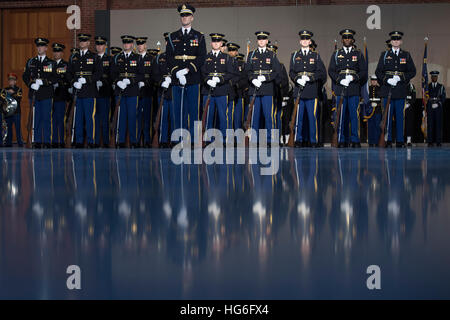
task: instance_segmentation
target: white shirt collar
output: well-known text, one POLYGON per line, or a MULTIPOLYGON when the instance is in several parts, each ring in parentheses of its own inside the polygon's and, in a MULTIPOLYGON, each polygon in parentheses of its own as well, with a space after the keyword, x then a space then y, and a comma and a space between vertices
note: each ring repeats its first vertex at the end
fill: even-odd
POLYGON ((309 52, 309 47, 305 49, 303 48, 301 48, 302 54, 304 51, 307 55, 309 52))
POLYGON ((216 50, 212 50, 213 55, 216 56, 221 52, 220 50, 214 51, 216 50))
POLYGON ((145 57, 146 53, 145 51, 139 55, 143 56, 141 57, 145 57))
POLYGON ((352 51, 352 47, 344 47, 346 46, 343 47, 346 53, 348 53, 352 51))
POLYGON ((84 49, 86 50, 82 50, 81 53, 83 56, 87 53, 88 49, 84 49))
POLYGON ((125 57, 129 57, 132 51, 126 52, 124 50, 123 54, 124 52, 125 57))
POLYGON ((62 59, 58 59, 57 61, 56 59, 56 63, 59 64, 62 59))
POLYGON ((44 61, 46 57, 46 55, 41 56, 39 55, 38 54, 38 58, 40 61, 44 61))
POLYGON ((397 49, 392 48, 394 54, 398 55, 400 49, 399 48, 397 49))
POLYGON ((103 58, 104 54, 105 53, 102 53, 97 55, 101 58, 103 58))
POLYGON ((266 47, 263 48, 259 47, 258 50, 262 53, 264 53, 266 51, 266 47))
POLYGON ((186 29, 187 31, 188 35, 189 34, 191 30, 192 27, 187 28, 183 27, 182 28, 182 32, 184 35, 186 29))

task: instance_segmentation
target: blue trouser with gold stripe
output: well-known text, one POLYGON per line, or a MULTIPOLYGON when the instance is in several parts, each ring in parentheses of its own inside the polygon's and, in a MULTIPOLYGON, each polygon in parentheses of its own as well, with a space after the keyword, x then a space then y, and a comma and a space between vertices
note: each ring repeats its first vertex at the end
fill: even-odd
POLYGON ((138 138, 137 136, 138 142, 143 134, 144 144, 151 143, 150 131, 152 118, 152 97, 140 97, 138 105, 137 123, 138 129, 138 138))
POLYGON ((55 143, 60 144, 64 143, 64 118, 66 110, 66 102, 64 101, 54 101, 53 105, 52 118, 52 143, 55 143))
POLYGON ((174 86, 172 87, 173 118, 174 130, 181 128, 186 129, 189 127, 190 134, 193 140, 194 134, 194 122, 199 120, 199 101, 200 95, 199 88, 199 84, 195 84, 191 85, 186 85, 184 89, 180 86, 174 86))
MULTIPOLYGON (((52 125, 51 122, 52 114, 51 116, 52 108, 52 99, 47 99, 43 100, 36 100, 35 102, 33 120, 33 128, 34 128, 32 141, 36 143, 44 143, 51 144, 51 129, 52 125)), ((31 106, 31 99, 30 104, 31 106)))
POLYGON ((130 97, 122 96, 121 100, 119 113, 118 134, 118 143, 122 144, 125 143, 127 127, 129 134, 130 144, 137 144, 137 135, 138 137, 137 128, 137 122, 138 100, 137 96, 130 97))
MULTIPOLYGON (((228 129, 230 124, 229 110, 228 97, 226 96, 219 96, 215 97, 211 96, 211 97, 207 114, 207 120, 206 129, 213 128, 214 118, 215 112, 217 108, 217 112, 219 121, 219 128, 221 132, 223 137, 223 141, 225 141, 226 133, 226 129, 228 129)), ((203 97, 203 105, 204 107, 208 96, 203 97)))
MULTIPOLYGON (((24 145, 23 144, 21 133, 21 119, 20 112, 19 114, 15 114, 9 117, 6 117, 5 120, 7 124, 7 134, 6 145, 11 145, 12 143, 13 128, 13 124, 14 124, 16 133, 17 143, 20 146, 24 145)), ((0 115, 0 125, 2 121, 0 115)))
POLYGON ((301 142, 306 141, 302 135, 303 121, 305 120, 304 115, 306 109, 309 132, 310 143, 317 143, 318 141, 317 119, 318 99, 315 99, 300 99, 297 114, 295 129, 295 142, 301 142))
MULTIPOLYGON (((360 143, 359 136, 359 96, 349 96, 344 98, 342 109, 340 123, 340 127, 338 133, 338 142, 341 143, 345 142, 345 128, 346 126, 345 115, 348 114, 350 125, 351 131, 350 142, 355 143, 360 143)), ((336 99, 336 105, 338 105, 341 98, 339 95, 336 99)))
POLYGON ((75 142, 81 145, 84 141, 84 125, 85 125, 87 144, 94 144, 95 130, 95 124, 96 102, 96 98, 77 98, 76 104, 75 123, 75 142))
MULTIPOLYGON (((165 143, 169 142, 169 115, 171 119, 171 115, 173 114, 172 101, 171 99, 164 99, 164 100, 161 112, 161 117, 159 127, 159 142, 161 143, 165 143)), ((161 101, 161 97, 159 97, 158 100, 158 106, 161 101)))
POLYGON ((104 145, 109 145, 109 125, 110 109, 111 101, 110 97, 104 98, 96 98, 96 106, 95 125, 96 129, 95 136, 95 142, 98 146, 100 143, 100 137, 102 137, 102 141, 104 145))
POLYGON ((251 128, 255 129, 258 134, 261 111, 264 117, 265 129, 269 131, 267 131, 267 143, 271 143, 271 129, 273 128, 274 120, 274 111, 273 96, 256 96, 253 111, 251 122, 251 128))
POLYGON ((381 132, 380 124, 381 122, 382 114, 380 113, 374 113, 370 119, 368 119, 368 143, 371 144, 378 144, 379 139, 381 132))
MULTIPOLYGON (((396 127, 396 142, 400 143, 404 143, 404 117, 405 99, 391 99, 390 107, 387 124, 388 140, 390 142, 392 142, 392 121, 395 117, 396 127)), ((384 106, 387 102, 387 98, 384 98, 384 106)))

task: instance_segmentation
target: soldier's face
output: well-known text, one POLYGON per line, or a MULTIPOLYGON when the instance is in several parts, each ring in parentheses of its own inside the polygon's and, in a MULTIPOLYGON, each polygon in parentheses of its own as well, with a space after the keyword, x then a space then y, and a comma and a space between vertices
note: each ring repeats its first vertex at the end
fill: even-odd
POLYGON ((437 82, 438 78, 437 76, 432 76, 431 78, 432 82, 437 82))
POLYGON ((96 45, 96 49, 97 53, 101 54, 105 52, 106 48, 106 45, 96 45))
POLYGON ((13 78, 9 78, 11 79, 8 79, 8 84, 10 87, 14 87, 16 85, 17 81, 17 80, 13 78))
POLYGON ((53 52, 54 61, 55 60, 57 60, 62 59, 63 53, 61 52, 53 52))
POLYGON ((232 57, 236 57, 238 55, 238 51, 228 51, 228 54, 232 57))
POLYGON ((147 45, 145 44, 141 44, 143 45, 137 45, 137 49, 139 53, 142 53, 147 51, 147 45))
POLYGON ((353 45, 354 41, 354 39, 350 38, 344 38, 343 37, 342 42, 345 47, 349 47, 353 45))
POLYGON ((84 50, 88 48, 90 44, 90 42, 88 41, 80 41, 80 43, 79 44, 81 49, 84 50))
POLYGON ((266 47, 268 43, 268 39, 260 39, 256 40, 258 41, 258 45, 261 49, 262 48, 266 47))
POLYGON ((43 55, 46 54, 48 47, 46 46, 38 46, 37 49, 37 51, 39 55, 43 55))
POLYGON ((130 51, 132 49, 133 45, 133 43, 124 43, 123 45, 124 51, 130 51))
POLYGON ((227 51, 227 47, 222 45, 220 48, 220 50, 223 54, 224 53, 227 51))
POLYGON ((371 86, 377 86, 378 84, 377 80, 371 80, 371 86))
POLYGON ((301 39, 300 41, 300 45, 305 48, 305 47, 309 47, 311 43, 311 40, 309 39, 301 39))
POLYGON ((401 46, 402 42, 402 40, 391 40, 391 44, 393 48, 394 47, 397 48, 401 46))
POLYGON ((215 50, 220 50, 222 43, 223 42, 218 42, 212 41, 211 44, 212 49, 215 50))
POLYGON ((184 15, 180 17, 182 26, 187 26, 191 25, 194 19, 193 15, 184 15))

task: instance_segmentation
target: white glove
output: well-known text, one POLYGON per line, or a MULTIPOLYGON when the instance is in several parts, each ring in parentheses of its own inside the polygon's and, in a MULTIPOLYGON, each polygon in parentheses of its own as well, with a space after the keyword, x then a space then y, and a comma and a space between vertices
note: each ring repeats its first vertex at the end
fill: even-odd
POLYGON ((68 90, 69 94, 73 94, 73 88, 71 87, 72 88, 68 88, 68 90))
POLYGON ((297 81, 298 84, 303 87, 305 86, 306 82, 303 78, 299 78, 297 81))
POLYGON ((392 86, 394 87, 395 85, 396 87, 397 81, 396 82, 394 78, 393 78, 391 78, 387 80, 387 83, 392 86))
POLYGON ((252 82, 253 85, 258 88, 261 87, 262 84, 260 80, 257 79, 253 79, 252 82))
POLYGON ((435 103, 432 104, 432 109, 435 109, 439 107, 439 104, 435 103))
POLYGON ((37 79, 36 78, 35 83, 39 86, 43 85, 43 81, 41 79, 37 79))
POLYGON ((34 82, 31 86, 31 90, 32 89, 36 91, 40 90, 39 89, 39 85, 35 83, 34 82))
POLYGON ((257 79, 262 83, 262 82, 266 81, 266 77, 263 75, 259 75, 257 79))
POLYGON ((84 77, 80 77, 78 80, 79 83, 83 85, 84 84, 86 84, 86 79, 84 77))
POLYGON ((393 79, 397 82, 399 82, 401 80, 399 76, 398 75, 394 75, 393 79))
POLYGON ((287 106, 287 102, 282 102, 282 107, 283 107, 287 106))
POLYGON ((58 88, 60 86, 58 85, 60 84, 56 83, 54 84, 53 85, 54 89, 58 88))
POLYGON ((131 83, 129 79, 126 78, 121 81, 126 85, 129 85, 131 83))
POLYGON ((123 90, 128 86, 122 81, 118 81, 117 84, 118 87, 122 90, 123 90))
POLYGON ((186 85, 187 81, 185 76, 180 76, 179 78, 179 82, 181 86, 182 86, 186 85))
POLYGON ((208 80, 207 83, 210 87, 215 88, 217 84, 218 83, 213 80, 208 80))
POLYGON ((349 81, 346 79, 342 79, 340 82, 341 85, 347 87, 349 86, 349 81))
POLYGON ((220 83, 220 81, 219 77, 216 76, 212 78, 212 81, 216 82, 216 84, 220 83))
POLYGON ((171 77, 167 76, 165 78, 165 82, 168 82, 166 83, 171 84, 172 80, 171 81, 171 77))
POLYGON ((405 108, 406 109, 410 107, 410 104, 408 103, 406 103, 405 108))
POLYGON ((351 75, 346 75, 346 78, 345 78, 349 83, 354 80, 353 76, 351 75))
POLYGON ((142 81, 138 83, 139 89, 140 89, 145 86, 144 81, 143 83, 142 81))
POLYGON ((97 88, 99 88, 103 86, 103 82, 99 80, 99 81, 96 82, 97 88))
POLYGON ((161 83, 161 87, 165 88, 166 90, 170 85, 170 84, 167 80, 167 79, 161 83))
POLYGON ((303 74, 302 78, 305 82, 309 82, 311 80, 308 76, 304 75, 303 74))
POLYGON ((82 84, 80 82, 76 82, 73 84, 73 88, 74 87, 79 90, 82 88, 82 84))
POLYGON ((187 74, 190 71, 186 68, 181 70, 180 70, 176 72, 176 77, 179 79, 187 74))

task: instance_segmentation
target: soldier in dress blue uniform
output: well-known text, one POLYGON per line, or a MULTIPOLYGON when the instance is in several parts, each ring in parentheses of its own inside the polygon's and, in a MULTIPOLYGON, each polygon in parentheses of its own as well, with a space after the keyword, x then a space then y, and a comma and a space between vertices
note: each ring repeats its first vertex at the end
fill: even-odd
POLYGON ((110 70, 113 58, 106 53, 108 39, 102 35, 95 37, 96 52, 102 68, 102 74, 101 79, 96 82, 98 92, 96 106, 95 124, 96 128, 95 137, 95 145, 104 148, 109 146, 109 122, 111 111, 112 82, 111 79, 110 70))
MULTIPOLYGON (((162 147, 169 147, 169 122, 172 129, 175 124, 175 119, 173 116, 172 97, 171 84, 172 80, 170 74, 170 70, 168 70, 167 59, 167 54, 164 52, 157 55, 152 65, 152 69, 151 73, 153 82, 157 85, 158 89, 157 93, 158 97, 158 106, 159 106, 161 97, 164 90, 164 100, 161 112, 161 120, 159 126, 159 142, 162 147)), ((167 32, 163 34, 167 45, 169 33, 167 32)))
POLYGON ((318 141, 317 115, 318 107, 319 83, 326 80, 326 69, 318 53, 311 50, 310 48, 312 32, 307 30, 302 30, 299 32, 301 49, 291 54, 289 74, 291 79, 295 84, 293 96, 297 97, 299 90, 302 90, 299 105, 293 107, 298 108, 295 126, 295 146, 300 147, 303 141, 302 134, 302 128, 305 110, 307 114, 308 121, 310 142, 312 147, 317 147, 318 141))
MULTIPOLYGON (((18 147, 23 147, 23 142, 21 132, 21 110, 20 106, 23 93, 22 89, 17 86, 17 75, 13 73, 9 73, 7 76, 8 80, 8 87, 5 88, 5 94, 7 93, 11 95, 11 97, 17 101, 17 109, 15 113, 5 119, 7 124, 8 129, 6 143, 6 147, 12 147, 12 143, 13 123, 14 125, 16 134, 16 138, 18 147)), ((2 122, 1 115, 1 110, 0 113, 0 126, 2 122)))
POLYGON ((376 75, 372 75, 370 79, 369 94, 370 105, 369 109, 367 113, 369 113, 364 116, 364 120, 367 121, 368 131, 368 141, 369 147, 373 147, 377 146, 381 132, 380 127, 382 116, 383 110, 381 102, 380 90, 380 86, 378 84, 376 75))
POLYGON ((86 133, 86 137, 89 148, 95 148, 95 119, 96 109, 97 81, 101 80, 102 76, 102 68, 101 61, 95 53, 90 51, 89 48, 91 35, 82 33, 78 35, 80 52, 72 55, 69 61, 69 69, 68 76, 74 89, 74 94, 77 94, 76 108, 74 116, 75 140, 75 146, 80 149, 84 144, 84 133, 86 133))
POLYGON ((232 125, 229 121, 233 118, 228 114, 233 111, 229 109, 228 98, 231 92, 230 80, 236 77, 233 61, 231 57, 225 53, 221 52, 223 34, 215 33, 210 33, 212 51, 207 54, 205 61, 201 69, 204 85, 202 90, 203 98, 203 105, 205 105, 209 91, 211 93, 211 97, 209 107, 207 113, 207 129, 213 128, 214 115, 217 108, 217 112, 219 121, 219 129, 221 130, 223 137, 223 142, 225 142, 226 133, 226 129, 231 129, 232 125))
MULTIPOLYGON (((265 31, 258 31, 254 34, 257 36, 258 48, 252 51, 247 58, 247 72, 248 78, 251 84, 249 91, 249 96, 252 96, 256 89, 256 97, 251 122, 251 128, 256 130, 258 132, 261 113, 262 112, 265 122, 265 129, 268 130, 267 135, 268 143, 272 143, 271 136, 271 131, 274 127, 275 122, 274 117, 274 88, 280 72, 281 68, 279 61, 275 53, 267 49, 269 32, 265 31)), ((249 137, 252 142, 254 137, 249 137)))
POLYGON ((194 121, 199 121, 199 104, 200 96, 201 68, 204 62, 206 54, 206 46, 203 33, 198 32, 192 28, 193 15, 196 9, 189 4, 178 6, 178 11, 180 14, 182 27, 178 30, 170 34, 166 50, 168 65, 172 78, 173 109, 175 121, 173 129, 184 128, 189 128, 191 137, 194 135, 194 121))
POLYGON ((64 116, 65 118, 67 104, 70 100, 70 96, 68 90, 70 86, 68 78, 68 61, 63 60, 63 56, 65 47, 63 44, 55 43, 52 45, 53 51, 53 58, 56 63, 57 82, 53 85, 54 89, 52 120, 52 144, 53 148, 64 148, 64 116))
POLYGON ((53 84, 57 82, 56 69, 56 63, 46 56, 49 40, 44 38, 37 38, 35 41, 38 55, 32 58, 27 61, 23 77, 24 83, 30 88, 29 93, 30 105, 34 94, 36 96, 34 107, 30 112, 34 112, 33 121, 33 138, 32 136, 33 147, 38 148, 42 147, 47 148, 51 148, 51 117, 52 101, 54 94, 53 84))
POLYGON ((131 147, 134 148, 138 147, 137 114, 138 108, 139 82, 144 82, 144 64, 140 62, 141 56, 132 51, 135 38, 129 35, 124 35, 121 37, 123 44, 123 51, 114 57, 114 62, 111 68, 111 75, 112 79, 115 84, 115 95, 118 96, 121 94, 120 107, 118 121, 118 136, 115 138, 118 143, 118 147, 125 147, 126 132, 127 126, 128 129, 131 147))
POLYGON ((442 141, 443 117, 443 108, 446 98, 446 93, 445 88, 442 84, 437 82, 439 73, 438 71, 431 71, 430 73, 432 82, 428 84, 428 90, 429 98, 427 104, 427 140, 428 146, 432 146, 435 144, 440 148, 442 141))
POLYGON ((154 90, 151 78, 151 74, 154 57, 152 49, 147 50, 147 37, 137 37, 136 39, 137 49, 137 53, 141 56, 140 62, 144 71, 144 80, 139 82, 139 103, 137 119, 138 123, 138 144, 142 140, 145 147, 151 147, 151 132, 153 109, 153 101, 154 90))
POLYGON ((342 37, 343 47, 335 52, 331 57, 328 72, 335 86, 335 92, 337 96, 336 105, 338 105, 342 96, 344 96, 341 115, 340 126, 338 129, 338 138, 339 148, 345 145, 344 131, 345 122, 344 115, 348 112, 350 121, 351 131, 350 141, 352 147, 360 148, 359 127, 359 99, 361 86, 367 81, 367 71, 365 65, 365 60, 363 55, 360 50, 354 48, 354 36, 356 32, 350 29, 345 29, 339 32, 342 37))
POLYGON ((410 53, 401 49, 403 32, 397 31, 390 32, 392 49, 382 52, 375 72, 381 86, 381 95, 384 99, 383 106, 387 101, 387 96, 391 91, 391 97, 390 110, 387 121, 387 126, 388 138, 386 146, 389 147, 392 145, 392 128, 393 118, 395 118, 396 124, 396 146, 400 148, 404 146, 404 119, 405 99, 407 95, 408 87, 410 81, 416 74, 416 69, 410 53))

